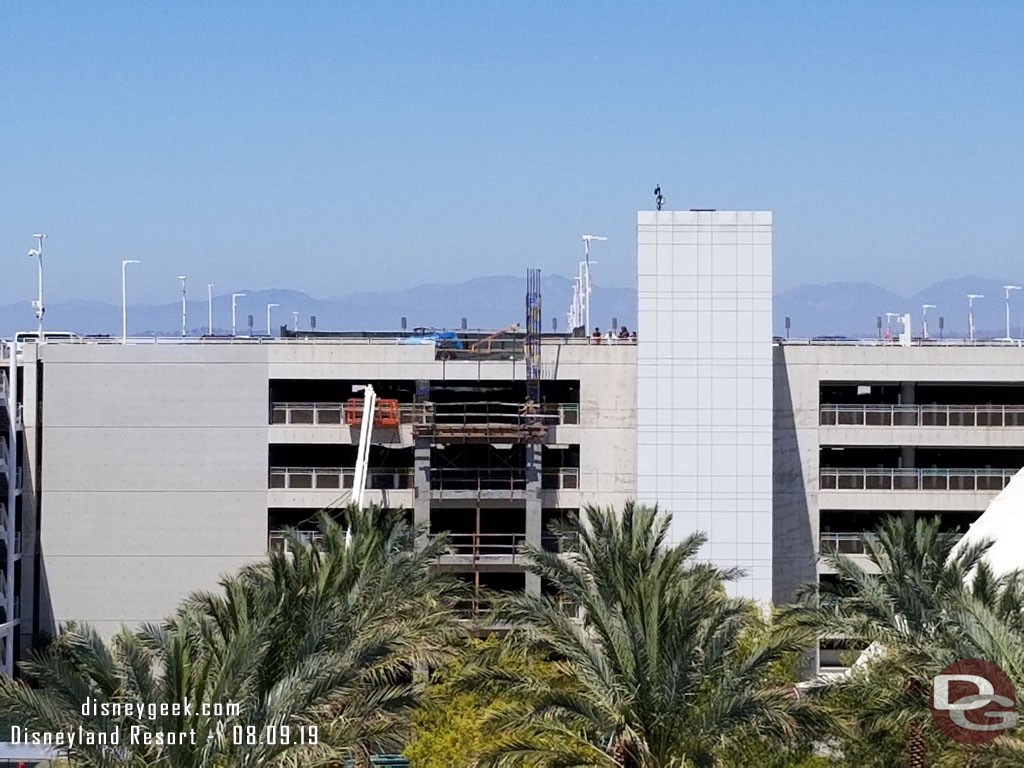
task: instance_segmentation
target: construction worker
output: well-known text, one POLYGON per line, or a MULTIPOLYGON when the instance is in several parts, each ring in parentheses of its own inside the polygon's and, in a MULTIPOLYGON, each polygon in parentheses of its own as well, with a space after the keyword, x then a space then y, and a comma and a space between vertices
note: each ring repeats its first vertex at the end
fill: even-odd
POLYGON ((522 427, 523 423, 532 432, 543 432, 543 425, 538 416, 538 411, 536 403, 533 399, 528 397, 525 402, 520 408, 520 422, 522 427))

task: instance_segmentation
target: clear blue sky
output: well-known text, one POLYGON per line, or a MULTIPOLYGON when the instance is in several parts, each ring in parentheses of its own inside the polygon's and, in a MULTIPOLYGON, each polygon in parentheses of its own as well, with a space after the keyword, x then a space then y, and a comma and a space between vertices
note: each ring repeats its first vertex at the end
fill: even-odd
POLYGON ((570 274, 580 251, 580 232, 609 235, 597 252, 596 281, 620 286, 632 283, 634 210, 651 205, 651 189, 660 182, 671 207, 767 208, 775 211, 776 289, 805 283, 865 278, 907 294, 937 279, 971 273, 1024 280, 1024 3, 651 3, 374 3, 252 2, 173 2, 5 3, 0 10, 0 201, 0 303, 32 298, 36 273, 27 253, 34 230, 48 232, 47 303, 78 297, 119 302, 119 259, 140 257, 131 285, 137 300, 174 301, 178 273, 218 291, 288 286, 320 296, 539 268, 570 274))

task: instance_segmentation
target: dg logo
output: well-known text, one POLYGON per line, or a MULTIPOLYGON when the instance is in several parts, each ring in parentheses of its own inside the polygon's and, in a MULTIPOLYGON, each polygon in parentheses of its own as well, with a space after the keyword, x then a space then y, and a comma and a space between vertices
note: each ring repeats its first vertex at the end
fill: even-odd
POLYGON ((952 739, 964 744, 980 744, 995 739, 1004 731, 1017 726, 1016 697, 1012 681, 1000 667, 983 659, 971 658, 957 661, 947 667, 933 679, 931 709, 933 718, 940 730, 952 739))

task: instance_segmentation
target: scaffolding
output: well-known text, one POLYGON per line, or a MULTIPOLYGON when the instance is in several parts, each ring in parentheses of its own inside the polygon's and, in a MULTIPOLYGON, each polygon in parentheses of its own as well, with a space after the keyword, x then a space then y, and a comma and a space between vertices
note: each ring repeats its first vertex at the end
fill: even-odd
POLYGON ((546 437, 548 426, 557 424, 560 418, 558 413, 544 413, 533 405, 488 401, 456 403, 425 403, 415 414, 412 426, 414 438, 429 438, 444 442, 509 442, 520 443, 540 441, 546 437))

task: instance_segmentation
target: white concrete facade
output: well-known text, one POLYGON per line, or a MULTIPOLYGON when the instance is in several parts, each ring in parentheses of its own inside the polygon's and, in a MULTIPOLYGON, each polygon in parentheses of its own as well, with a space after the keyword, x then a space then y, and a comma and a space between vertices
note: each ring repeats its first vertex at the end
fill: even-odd
POLYGON ((708 535, 704 555, 721 567, 742 569, 744 575, 732 587, 735 593, 767 604, 772 598, 772 371, 771 320, 772 214, 765 211, 640 211, 637 220, 638 349, 637 354, 637 491, 640 502, 655 503, 672 514, 672 536, 677 541, 697 531, 708 535))
MULTIPOLYGON (((272 381, 322 384, 337 381, 524 382, 523 360, 437 360, 432 346, 349 339, 267 343, 139 344, 83 343, 24 345, 20 367, 24 375, 25 503, 25 550, 39 555, 23 559, 21 577, 23 650, 36 630, 52 632, 68 621, 88 622, 108 636, 120 626, 159 621, 190 591, 218 588, 218 579, 266 553, 270 510, 308 514, 347 501, 347 492, 338 488, 274 488, 267 481, 274 448, 298 447, 309 454, 353 447, 357 438, 347 426, 326 424, 297 426, 270 424, 272 381)), ((550 429, 544 448, 578 447, 579 463, 573 483, 540 484, 511 494, 483 491, 484 515, 527 514, 527 539, 540 546, 542 515, 552 510, 577 509, 585 505, 620 506, 635 495, 635 345, 590 345, 587 340, 544 341, 542 357, 544 381, 578 381, 577 417, 550 429)), ((427 483, 425 500, 416 486, 367 491, 367 501, 429 513, 432 505, 448 508, 473 505, 472 493, 434 493, 427 483)), ((399 429, 378 431, 373 442, 384 450, 412 452, 415 442, 408 424, 399 429)), ((508 567, 509 558, 491 558, 491 568, 508 567)))
MULTIPOLYGON (((700 221, 679 235, 674 213, 670 223, 637 232, 642 281, 639 345, 544 337, 542 393, 577 384, 576 417, 553 424, 541 449, 549 455, 578 452, 575 482, 528 482, 510 492, 438 491, 427 478, 368 491, 369 500, 413 509, 417 520, 478 508, 490 535, 513 534, 538 544, 545 515, 591 504, 618 507, 631 498, 658 503, 673 514, 673 538, 706 531, 708 559, 747 571, 736 592, 767 602, 786 603, 798 586, 830 575, 817 556, 834 540, 856 557, 863 538, 885 514, 940 514, 952 524, 969 525, 1024 462, 1024 349, 1014 345, 775 343, 757 335, 768 330, 768 275, 738 275, 741 251, 770 253, 767 230, 747 249, 731 244, 714 275, 719 245, 704 244, 700 221), (698 259, 696 265, 670 266, 676 247, 698 259)), ((20 405, 18 456, 23 480, 16 504, 23 552, 19 581, 22 653, 35 633, 73 619, 93 623, 109 635, 122 622, 158 621, 190 590, 215 588, 219 577, 266 552, 273 514, 309 513, 346 499, 343 486, 272 485, 273 453, 316 457, 321 450, 344 456, 354 453, 354 432, 338 422, 272 422, 274 383, 308 384, 332 400, 344 400, 337 382, 420 382, 439 388, 524 382, 522 359, 438 360, 431 346, 353 338, 345 340, 162 344, 50 343, 23 347, 17 393, 6 392, 11 414, 20 405)), ((411 423, 375 433, 374 444, 390 455, 400 452, 411 474, 424 459, 429 476, 432 446, 416 438, 411 423)), ((487 569, 523 575, 509 554, 485 554, 487 569)), ((464 568, 469 555, 451 562, 464 568)))

